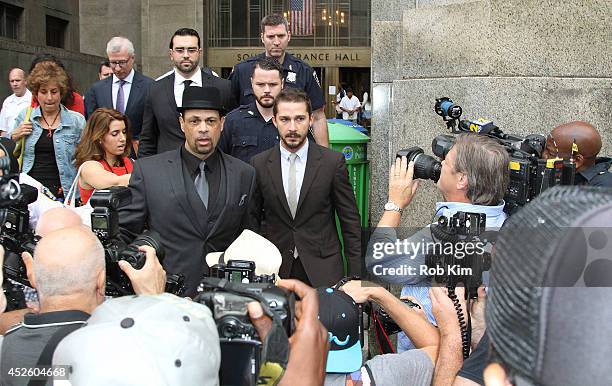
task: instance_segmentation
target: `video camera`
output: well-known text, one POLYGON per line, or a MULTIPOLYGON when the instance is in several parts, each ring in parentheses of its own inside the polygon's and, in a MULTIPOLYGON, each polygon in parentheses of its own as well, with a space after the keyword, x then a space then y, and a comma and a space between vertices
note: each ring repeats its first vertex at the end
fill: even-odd
MULTIPOLYGON (((557 185, 573 185, 575 172, 575 166, 573 162, 560 159, 543 159, 542 156, 546 141, 545 137, 537 134, 532 134, 523 138, 506 134, 491 121, 481 119, 477 120, 460 120, 462 108, 447 97, 437 99, 433 110, 443 118, 452 134, 466 133, 475 133, 493 138, 507 150, 510 156, 510 181, 504 198, 506 205, 504 209, 510 215, 530 201, 544 190, 557 185)), ((409 161, 414 161, 414 178, 430 179, 436 182, 440 178, 441 165, 439 161, 428 155, 419 147, 412 147, 398 151, 397 157, 406 156, 409 161)), ((444 159, 454 144, 454 137, 450 135, 438 135, 432 142, 432 152, 440 158, 444 159)))
MULTIPOLYGON (((131 200, 131 193, 127 187, 112 187, 108 189, 97 190, 90 198, 90 204, 94 208, 91 214, 91 225, 92 231, 98 238, 104 247, 106 266, 106 296, 122 296, 134 293, 131 282, 118 265, 118 261, 125 260, 135 269, 141 269, 146 261, 146 254, 138 249, 139 246, 149 246, 154 249, 161 264, 165 256, 165 251, 161 243, 161 236, 155 231, 147 230, 135 238, 132 243, 128 244, 119 239, 118 208, 131 200)), ((167 274, 165 291, 180 296, 184 291, 184 275, 167 274)))
POLYGON ((295 302, 294 294, 269 282, 243 282, 244 278, 254 277, 255 263, 248 261, 235 261, 229 260, 224 269, 212 274, 217 275, 222 272, 221 278, 217 277, 204 278, 198 289, 198 294, 193 300, 207 306, 211 311, 219 333, 221 352, 220 385, 258 385, 259 371, 263 360, 262 355, 266 355, 269 362, 274 351, 288 350, 288 347, 280 347, 279 342, 269 343, 265 350, 262 342, 249 317, 247 304, 254 301, 259 302, 266 313, 273 318, 287 336, 291 336, 294 330, 295 302))

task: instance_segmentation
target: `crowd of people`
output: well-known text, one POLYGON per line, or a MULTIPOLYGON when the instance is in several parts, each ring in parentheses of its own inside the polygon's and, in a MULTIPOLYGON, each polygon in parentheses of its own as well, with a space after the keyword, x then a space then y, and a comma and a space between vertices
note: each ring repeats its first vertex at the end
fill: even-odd
MULTIPOLYGON (((425 269, 429 253, 419 247, 436 244, 435 223, 401 239, 397 231, 418 190, 414 161, 401 156, 390 167, 388 197, 383 214, 368 240, 364 240, 358 209, 343 154, 329 149, 324 95, 314 69, 287 51, 291 35, 286 19, 273 13, 261 21, 261 38, 265 51, 236 65, 228 80, 200 65, 202 47, 198 31, 181 27, 170 37, 168 53, 173 69, 155 80, 136 70, 134 45, 126 37, 113 37, 106 46, 107 60, 99 64, 99 79, 80 96, 60 60, 48 54, 37 56, 28 72, 12 68, 8 75, 13 94, 4 101, 0 118, 4 157, 11 158, 11 172, 38 189, 38 200, 30 205, 30 222, 38 241, 33 254, 24 251, 21 257, 27 273, 26 306, 0 314, 0 385, 28 385, 46 368, 54 369, 57 383, 67 379, 74 385, 142 384, 153 385, 218 385, 222 358, 215 310, 193 301, 201 290, 202 279, 212 274, 206 255, 227 250, 246 228, 272 242, 282 256, 276 285, 297 296, 294 325, 283 356, 262 364, 258 384, 301 385, 330 385, 611 384, 612 378, 603 363, 610 351, 607 298, 611 283, 605 263, 578 258, 567 240, 580 240, 594 250, 605 250, 612 209, 612 159, 598 156, 603 142, 595 127, 580 120, 559 125, 548 133, 543 158, 562 158, 575 164, 575 186, 549 189, 509 218, 504 211, 504 196, 508 188, 510 159, 506 148, 490 137, 469 133, 459 135, 444 158, 436 185, 444 200, 436 204, 435 213, 448 218, 464 213, 484 216, 483 228, 497 233, 490 266, 478 289, 439 283, 436 275, 425 269), (342 351, 343 338, 319 316, 319 296, 314 288, 334 288, 350 296, 355 304, 372 303, 382 307, 399 328, 397 352, 360 360, 355 371, 326 371, 330 344, 342 351), (119 206, 117 239, 127 245, 146 231, 157 232, 165 255, 162 262, 153 247, 139 246, 146 259, 140 269, 122 260, 118 264, 137 295, 106 299, 107 268, 104 247, 74 207, 87 208, 94 191, 116 186, 127 187, 131 198, 119 206), (184 276, 186 299, 164 293, 170 273, 184 276), (401 300, 379 284, 365 280, 402 285, 401 300), (587 226, 592 236, 574 234, 587 226), (591 288, 568 288, 580 284, 591 288)), ((369 125, 373 102, 367 89, 360 100, 349 86, 340 86, 335 109, 344 119, 369 125)), ((281 344, 268 306, 252 301, 245 312, 264 344, 281 344)), ((0 311, 5 309, 7 299, 0 293, 0 311)))

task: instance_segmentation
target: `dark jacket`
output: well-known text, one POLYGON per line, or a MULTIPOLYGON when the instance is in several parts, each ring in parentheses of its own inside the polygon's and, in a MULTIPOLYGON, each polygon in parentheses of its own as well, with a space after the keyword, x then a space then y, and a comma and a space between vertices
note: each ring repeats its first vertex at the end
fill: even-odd
POLYGON ((251 166, 239 160, 220 152, 226 184, 226 192, 224 205, 216 221, 210 221, 206 209, 196 191, 190 176, 185 176, 182 168, 181 148, 138 160, 134 166, 129 186, 132 196, 130 204, 120 208, 119 214, 121 238, 127 243, 142 233, 147 223, 149 229, 156 231, 161 235, 161 240, 166 256, 162 264, 168 274, 185 274, 186 296, 192 296, 203 276, 209 272, 204 258, 208 252, 224 251, 241 232, 247 217, 247 207, 255 186, 255 172, 251 166))
MULTIPOLYGON (((130 123, 133 138, 138 140, 143 124, 144 102, 150 86, 154 81, 140 72, 135 71, 131 88, 125 111, 130 123)), ((98 108, 114 108, 113 104, 112 87, 113 76, 109 76, 108 78, 98 81, 91 86, 85 94, 85 118, 88 119, 91 114, 98 108)))
MULTIPOLYGON (((184 134, 181 129, 174 91, 175 73, 172 73, 156 81, 152 84, 144 105, 143 129, 141 134, 138 154, 140 158, 179 148, 185 141, 184 134)), ((215 87, 220 89, 223 103, 227 112, 236 107, 231 91, 230 81, 214 76, 209 69, 202 69, 202 86, 207 87, 215 87)))
POLYGON ((295 218, 292 218, 283 186, 279 145, 253 157, 250 161, 257 171, 257 184, 249 211, 251 228, 273 242, 281 252, 283 259, 279 274, 283 278, 289 277, 295 246, 311 283, 315 287, 332 285, 344 276, 342 252, 337 230, 335 217, 336 213, 340 222, 344 246, 344 253, 348 262, 348 275, 359 275, 362 268, 360 219, 353 190, 349 180, 344 158, 342 154, 310 142, 306 167, 295 218), (265 227, 259 227, 265 213, 265 227))

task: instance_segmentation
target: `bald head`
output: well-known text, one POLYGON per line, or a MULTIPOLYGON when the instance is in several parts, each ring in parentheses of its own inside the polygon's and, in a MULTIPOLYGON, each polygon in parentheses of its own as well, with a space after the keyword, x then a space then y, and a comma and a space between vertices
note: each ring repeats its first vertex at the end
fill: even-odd
POLYGON ((22 69, 18 68, 14 68, 9 71, 9 83, 11 88, 13 92, 16 96, 20 97, 24 95, 26 91, 26 77, 25 73, 22 69))
POLYGON ((72 210, 68 208, 54 208, 47 211, 40 217, 36 227, 36 234, 43 237, 52 232, 60 229, 80 226, 83 225, 80 217, 72 210))
POLYGON ((57 296, 65 296, 77 294, 88 294, 95 295, 98 275, 104 271, 104 250, 101 244, 93 233, 85 227, 80 226, 65 228, 47 233, 39 242, 35 250, 33 266, 36 287, 42 299, 46 297, 57 296))
POLYGON ((594 164, 597 156, 601 149, 602 143, 601 137, 597 130, 589 123, 582 121, 575 121, 573 122, 565 123, 554 128, 548 137, 546 145, 545 158, 549 158, 558 157, 568 159, 572 157, 572 144, 577 143, 579 157, 576 161, 577 170, 586 169, 594 164))

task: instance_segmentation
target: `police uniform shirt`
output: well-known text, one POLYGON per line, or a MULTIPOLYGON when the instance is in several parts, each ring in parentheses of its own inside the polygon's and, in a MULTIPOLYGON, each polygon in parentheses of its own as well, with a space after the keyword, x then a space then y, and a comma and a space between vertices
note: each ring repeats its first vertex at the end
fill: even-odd
MULTIPOLYGON (((310 99, 313 111, 320 109, 325 105, 324 95, 318 78, 314 69, 301 60, 286 52, 283 64, 284 82, 284 87, 292 87, 304 90, 308 95, 310 99)), ((233 92, 240 105, 246 105, 255 101, 251 84, 251 78, 253 66, 258 59, 264 57, 266 53, 262 53, 237 64, 234 68, 228 79, 231 80, 233 92)))
POLYGON ((229 113, 225 118, 224 127, 218 147, 223 152, 248 163, 253 156, 262 152, 276 145, 279 141, 278 131, 271 119, 266 122, 260 113, 256 106, 256 101, 247 105, 243 105, 229 113))
POLYGON ((580 172, 576 172, 574 184, 577 185, 583 185, 607 187, 612 187, 612 174, 609 170, 612 165, 612 159, 605 157, 598 157, 595 164, 591 167, 580 172))

